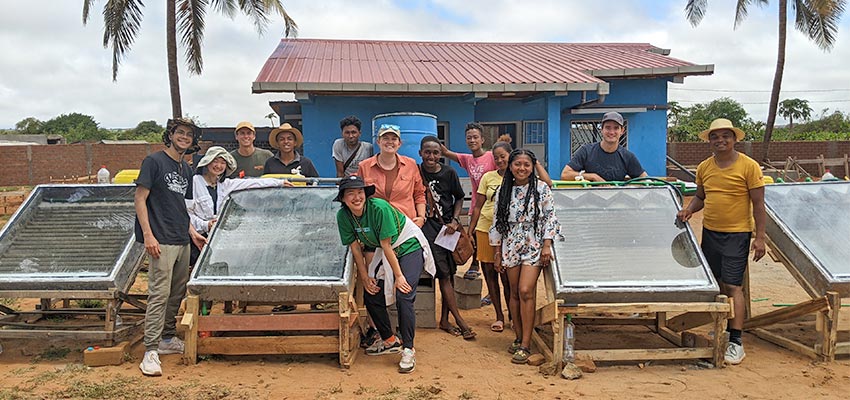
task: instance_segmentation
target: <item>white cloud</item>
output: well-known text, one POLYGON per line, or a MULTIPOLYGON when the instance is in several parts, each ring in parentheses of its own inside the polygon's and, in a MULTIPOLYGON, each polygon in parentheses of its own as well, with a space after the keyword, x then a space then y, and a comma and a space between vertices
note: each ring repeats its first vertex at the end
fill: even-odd
MULTIPOLYGON (((671 56, 700 64, 716 64, 714 76, 686 78, 684 85, 670 85, 671 100, 706 102, 725 95, 745 103, 766 103, 770 93, 725 93, 676 90, 702 88, 742 90, 770 90, 773 75, 776 47, 776 9, 754 9, 736 31, 732 29, 734 1, 711 2, 704 22, 694 29, 686 22, 681 1, 567 1, 552 0, 529 2, 502 0, 434 1, 427 3, 376 0, 359 2, 287 0, 283 4, 299 24, 301 38, 327 38, 447 41, 484 41, 647 42, 672 50, 671 56)), ((146 1, 145 16, 139 37, 120 67, 117 83, 111 80, 111 51, 102 48, 102 2, 97 3, 88 26, 82 26, 80 2, 42 0, 17 3, 0 14, 0 52, 5 55, 0 63, 0 127, 10 127, 27 116, 48 119, 61 113, 76 112, 91 114, 105 127, 130 127, 142 120, 154 119, 163 122, 171 112, 165 63, 163 3, 146 1)), ((258 125, 267 125, 268 101, 293 98, 288 94, 251 95, 251 84, 265 61, 277 45, 284 30, 279 20, 261 37, 247 18, 240 15, 232 20, 209 11, 204 49, 204 74, 190 77, 181 61, 180 78, 184 112, 198 117, 209 126, 227 126, 245 118, 258 125)), ((850 23, 843 21, 834 50, 825 54, 789 24, 784 90, 832 89, 850 89, 850 72, 839 60, 850 60, 850 23)), ((821 103, 816 101, 850 98, 850 92, 786 93, 782 96, 811 99, 813 108, 850 109, 850 103, 821 103)), ((744 104, 754 119, 766 119, 767 104, 744 104)))

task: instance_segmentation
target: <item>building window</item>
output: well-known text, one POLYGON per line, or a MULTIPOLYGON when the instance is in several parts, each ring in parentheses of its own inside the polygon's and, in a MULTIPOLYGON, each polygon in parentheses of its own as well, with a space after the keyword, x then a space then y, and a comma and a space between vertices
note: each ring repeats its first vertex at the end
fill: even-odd
MULTIPOLYGON (((570 129, 571 137, 570 155, 572 156, 582 145, 601 141, 601 119, 599 120, 572 120, 570 129)), ((625 131, 620 139, 620 145, 627 149, 628 139, 628 121, 626 120, 625 131)))
POLYGON ((443 121, 439 121, 437 124, 437 136, 441 144, 449 148, 448 136, 449 138, 449 122, 443 121))
POLYGON ((519 127, 519 122, 507 122, 485 123, 481 122, 484 129, 482 133, 484 141, 484 145, 481 147, 485 150, 491 150, 494 143, 496 143, 501 135, 506 134, 510 136, 512 140, 512 146, 517 148, 517 135, 519 127))
POLYGON ((540 145, 545 144, 544 133, 544 121, 524 121, 523 138, 523 145, 540 145))

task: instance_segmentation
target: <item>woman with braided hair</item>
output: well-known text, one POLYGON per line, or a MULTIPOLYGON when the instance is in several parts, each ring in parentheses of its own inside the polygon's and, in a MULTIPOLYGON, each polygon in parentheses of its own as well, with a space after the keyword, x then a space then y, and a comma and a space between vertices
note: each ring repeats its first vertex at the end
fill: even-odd
POLYGON ((536 295, 536 284, 542 268, 549 266, 552 258, 552 241, 559 232, 560 226, 554 211, 554 202, 549 185, 538 177, 536 172, 537 160, 533 152, 523 149, 516 149, 510 153, 507 169, 504 174, 501 186, 496 197, 494 221, 489 233, 489 241, 495 252, 495 269, 500 272, 506 271, 509 281, 510 298, 509 303, 509 310, 514 317, 513 324, 516 339, 508 350, 513 354, 512 363, 525 364, 530 354, 530 344, 535 315, 536 295))

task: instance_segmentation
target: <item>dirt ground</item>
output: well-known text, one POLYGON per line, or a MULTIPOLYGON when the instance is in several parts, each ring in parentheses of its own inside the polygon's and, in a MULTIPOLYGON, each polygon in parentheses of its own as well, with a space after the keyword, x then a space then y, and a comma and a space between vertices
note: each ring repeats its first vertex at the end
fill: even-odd
MULTIPOLYGON (((123 365, 94 368, 82 367, 82 352, 87 343, 2 340, 3 352, 0 356, 0 399, 82 398, 168 399, 172 398, 217 399, 488 399, 675 398, 762 399, 847 398, 850 391, 850 361, 846 356, 831 363, 816 362, 768 343, 748 334, 744 335, 747 357, 741 365, 715 369, 693 361, 639 363, 601 363, 597 371, 574 381, 540 375, 536 367, 512 365, 505 349, 514 338, 510 332, 494 333, 487 329, 495 314, 490 306, 462 313, 478 333, 477 340, 467 341, 435 329, 418 329, 416 338, 417 360, 416 372, 400 376, 396 371, 398 356, 370 357, 360 354, 350 370, 339 369, 336 356, 213 357, 191 366, 182 365, 179 354, 162 356, 164 375, 158 378, 144 378, 137 367, 144 350, 140 344, 135 345, 123 365)), ((751 264, 752 298, 765 300, 753 303, 756 314, 774 310, 773 303, 792 303, 804 300, 806 296, 783 266, 767 258, 751 264)), ((622 330, 578 327, 577 333, 578 349, 592 341, 594 347, 639 347, 659 342, 645 327, 622 330)), ((782 328, 805 336, 805 324, 797 323, 782 328)), ((697 215, 692 225, 698 233, 701 223, 697 215)), ((18 307, 31 308, 34 302, 21 302, 18 307)))

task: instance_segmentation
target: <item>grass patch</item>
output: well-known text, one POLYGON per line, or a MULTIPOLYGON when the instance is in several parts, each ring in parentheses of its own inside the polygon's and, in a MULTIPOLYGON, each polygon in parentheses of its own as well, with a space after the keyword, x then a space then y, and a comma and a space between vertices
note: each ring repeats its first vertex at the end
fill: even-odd
POLYGON ((51 346, 47 349, 43 350, 40 354, 36 356, 34 361, 43 361, 41 360, 53 361, 63 359, 71 352, 71 349, 64 347, 57 347, 51 346))
POLYGON ((74 300, 77 307, 82 308, 104 308, 105 304, 105 301, 98 299, 82 299, 78 300, 74 300))
POLYGON ((474 393, 467 391, 463 391, 458 397, 458 399, 463 400, 469 400, 476 399, 477 397, 474 393))

